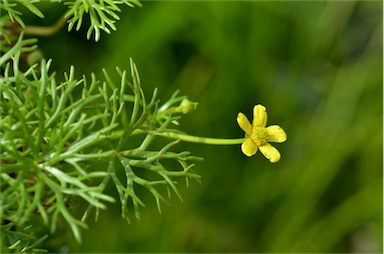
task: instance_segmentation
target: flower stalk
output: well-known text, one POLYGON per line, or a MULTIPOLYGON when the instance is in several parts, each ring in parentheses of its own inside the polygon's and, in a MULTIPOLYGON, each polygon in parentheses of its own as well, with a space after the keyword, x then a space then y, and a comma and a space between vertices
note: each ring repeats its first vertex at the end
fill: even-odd
POLYGON ((217 145, 235 145, 242 144, 245 140, 245 138, 227 139, 215 138, 211 138, 195 136, 186 134, 171 132, 153 132, 152 134, 172 139, 179 140, 187 142, 204 144, 217 145))

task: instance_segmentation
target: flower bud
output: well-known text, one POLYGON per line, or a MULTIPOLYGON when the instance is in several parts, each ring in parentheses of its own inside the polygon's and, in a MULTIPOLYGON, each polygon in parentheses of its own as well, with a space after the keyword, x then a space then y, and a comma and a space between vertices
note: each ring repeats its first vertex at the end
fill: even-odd
POLYGON ((196 108, 198 104, 197 102, 193 102, 188 100, 189 99, 184 99, 177 108, 177 112, 179 112, 185 114, 189 113, 196 109, 196 108))

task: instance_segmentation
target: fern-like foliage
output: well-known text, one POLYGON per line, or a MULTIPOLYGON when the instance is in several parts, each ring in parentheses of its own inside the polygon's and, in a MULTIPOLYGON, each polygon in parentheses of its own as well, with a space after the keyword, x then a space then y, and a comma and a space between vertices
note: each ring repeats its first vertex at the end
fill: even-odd
POLYGON ((41 1, 39 0, 20 0, 16 1, 10 0, 12 1, 6 0, 1 0, 0 3, 0 11, 2 10, 7 12, 8 16, 12 22, 16 22, 20 24, 22 27, 26 27, 21 17, 22 13, 17 9, 18 5, 22 5, 28 9, 30 11, 36 15, 41 18, 44 18, 44 15, 34 4, 41 1))
MULTIPOLYGON (((116 30, 116 26, 115 23, 120 19, 118 13, 121 13, 120 5, 126 5, 132 7, 137 6, 141 7, 143 5, 137 0, 58 0, 48 0, 51 2, 61 3, 68 6, 68 11, 63 14, 65 20, 68 24, 68 31, 70 31, 74 28, 78 31, 83 24, 84 19, 90 19, 90 25, 87 32, 87 38, 90 39, 93 31, 95 40, 96 41, 100 40, 100 31, 103 31, 109 34, 112 30, 116 30)), ((22 14, 19 10, 18 5, 22 5, 40 18, 44 18, 44 15, 34 4, 45 0, 20 0, 16 1, 0 0, 0 12, 5 12, 9 15, 0 15, 8 18, 3 20, 3 18, 0 19, 0 32, 10 44, 9 35, 8 37, 9 32, 5 28, 7 25, 7 20, 18 23, 22 28, 26 27, 22 18, 22 14)), ((39 36, 39 31, 35 33, 39 36)))
POLYGON ((4 74, 0 79, 0 172, 2 184, 0 217, 2 218, 2 241, 10 249, 18 251, 31 250, 30 238, 24 238, 19 232, 25 229, 34 217, 40 217, 43 223, 50 226, 51 232, 55 232, 59 220, 64 218, 70 226, 76 239, 81 242, 80 228, 87 227, 86 220, 95 208, 97 216, 100 209, 106 209, 106 202, 114 202, 113 198, 103 193, 106 186, 110 181, 116 186, 122 209, 122 216, 129 220, 129 208, 132 204, 136 218, 140 217, 139 209, 144 203, 137 192, 137 186, 141 186, 152 194, 159 209, 161 202, 167 202, 162 191, 162 186, 181 197, 178 191, 176 179, 181 178, 199 180, 199 176, 191 171, 191 161, 200 159, 185 152, 176 153, 169 151, 178 141, 172 141, 159 150, 152 150, 151 145, 158 133, 166 131, 173 122, 177 121, 180 103, 187 98, 175 94, 161 106, 155 89, 151 99, 147 100, 143 92, 135 64, 131 61, 131 82, 126 71, 116 68, 120 80, 117 84, 104 69, 104 80, 100 80, 93 73, 90 78, 75 79, 74 66, 64 76, 64 82, 57 83, 55 74, 50 71, 51 59, 34 65, 24 72, 19 69, 20 52, 30 49, 28 45, 35 41, 23 40, 21 35, 14 48, 0 58, 1 63, 5 63, 4 74), (76 217, 70 209, 72 200, 82 200, 89 203, 81 218, 76 217), (169 160, 177 161, 179 168, 166 166, 169 160), (105 167, 94 167, 95 163, 105 167))
MULTIPOLYGON (((82 24, 83 18, 85 13, 89 14, 91 24, 88 30, 87 35, 88 40, 94 30, 95 36, 95 41, 98 41, 100 38, 100 29, 109 34, 112 30, 116 30, 115 22, 120 19, 117 13, 121 11, 118 5, 125 4, 129 6, 134 7, 134 5, 141 6, 140 2, 136 0, 77 0, 75 1, 65 1, 65 4, 69 6, 69 11, 65 14, 65 18, 67 18, 69 23, 68 30, 70 31, 76 24, 76 30, 79 30, 82 24)), ((62 0, 57 0, 60 2, 62 0)))
POLYGON ((179 132, 169 127, 182 115, 190 111, 196 104, 175 92, 165 103, 160 104, 156 88, 149 100, 143 92, 137 69, 131 59, 129 71, 118 69, 114 79, 105 69, 101 78, 93 74, 87 77, 76 78, 74 66, 64 76, 64 81, 58 82, 55 73, 50 70, 52 60, 42 60, 32 66, 24 61, 26 55, 36 52, 37 40, 26 35, 46 35, 67 22, 70 31, 75 25, 79 29, 86 14, 90 16, 91 24, 88 30, 88 39, 95 31, 95 39, 100 40, 100 30, 108 32, 116 29, 115 23, 118 19, 119 4, 142 6, 135 0, 82 0, 62 1, 70 8, 53 28, 32 27, 24 24, 17 6, 22 5, 41 18, 45 17, 34 4, 40 1, 22 0, 18 1, 0 0, 2 15, 0 19, 0 167, 1 194, 0 198, 1 238, 0 244, 1 252, 42 252, 39 246, 49 236, 37 230, 36 223, 44 225, 53 233, 64 219, 69 226, 76 240, 81 242, 81 228, 87 228, 87 219, 94 212, 97 219, 100 210, 106 208, 108 203, 115 202, 115 198, 104 193, 107 185, 114 185, 122 208, 122 217, 130 221, 132 211, 136 218, 140 219, 140 207, 145 206, 142 196, 144 189, 152 195, 160 212, 162 202, 168 203, 166 194, 174 193, 181 199, 177 184, 179 179, 194 179, 199 180, 199 176, 192 171, 193 161, 200 160, 186 151, 178 152, 170 151, 179 141, 152 145, 155 139, 163 139, 160 135, 165 132, 179 132), (74 208, 75 201, 85 205, 74 208))

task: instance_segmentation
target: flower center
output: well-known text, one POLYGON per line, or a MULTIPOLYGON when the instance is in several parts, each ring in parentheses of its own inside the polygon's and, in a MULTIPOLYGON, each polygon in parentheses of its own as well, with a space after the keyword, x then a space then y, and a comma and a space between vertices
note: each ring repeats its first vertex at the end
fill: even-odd
POLYGON ((268 132, 266 128, 258 127, 254 127, 252 131, 251 138, 254 141, 257 146, 261 146, 267 143, 268 136, 268 132))

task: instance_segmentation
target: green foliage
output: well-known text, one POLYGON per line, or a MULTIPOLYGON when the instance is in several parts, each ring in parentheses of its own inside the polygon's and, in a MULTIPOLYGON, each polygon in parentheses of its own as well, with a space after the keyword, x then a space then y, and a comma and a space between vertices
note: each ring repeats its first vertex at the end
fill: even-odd
MULTIPOLYGON (((51 3, 58 2, 68 6, 68 10, 64 15, 64 19, 68 24, 68 31, 71 31, 75 26, 77 31, 80 29, 85 19, 89 18, 90 24, 87 34, 89 40, 94 30, 96 42, 100 39, 100 30, 101 30, 109 34, 112 30, 116 30, 115 24, 119 17, 118 13, 121 12, 119 5, 126 5, 131 7, 138 6, 142 6, 138 0, 73 0, 69 1, 55 0, 50 0, 51 3)), ((6 11, 8 15, 4 16, 12 22, 16 22, 24 28, 26 27, 21 17, 22 13, 18 8, 18 4, 22 5, 37 16, 44 19, 44 14, 37 8, 35 4, 43 1, 40 0, 20 0, 16 1, 2 0, 0 2, 0 10, 6 11)), ((1 19, 2 24, 0 32, 10 44, 8 33, 4 27, 5 21, 3 17, 1 19)))
POLYGON ((16 8, 18 4, 20 4, 27 8, 30 11, 36 15, 41 18, 44 18, 44 14, 33 4, 41 1, 39 0, 21 0, 17 1, 1 0, 0 3, 0 11, 2 10, 1 9, 7 12, 9 17, 12 22, 16 22, 20 24, 22 27, 26 27, 21 17, 22 13, 16 8))
MULTIPOLYGON (((7 252, 40 252, 45 250, 37 248, 49 235, 41 235, 36 222, 42 222, 53 234, 63 219, 68 223, 76 240, 81 243, 81 228, 87 228, 87 219, 94 212, 97 219, 101 209, 106 209, 106 203, 116 202, 114 198, 104 193, 107 186, 113 184, 117 191, 121 203, 122 217, 130 221, 129 210, 133 209, 136 218, 140 220, 140 207, 146 206, 141 196, 145 189, 153 196, 159 211, 161 211, 161 202, 168 203, 165 193, 170 196, 172 191, 182 200, 177 184, 177 179, 185 179, 187 184, 189 179, 199 180, 200 176, 194 173, 191 169, 194 165, 192 161, 201 160, 186 151, 173 153, 170 149, 179 142, 174 140, 159 148, 151 145, 161 131, 175 131, 170 126, 176 123, 181 115, 192 111, 185 109, 185 104, 196 105, 176 92, 162 105, 157 97, 157 88, 148 101, 142 89, 136 65, 130 60, 132 82, 129 79, 127 71, 117 68, 118 82, 103 69, 103 79, 97 78, 95 74, 77 79, 73 65, 59 82, 55 73, 51 69, 52 60, 43 60, 24 69, 20 66, 25 64, 22 59, 37 48, 37 39, 24 39, 24 32, 20 33, 15 43, 9 45, 10 40, 18 33, 4 24, 2 46, 7 47, 0 59, 2 74, 0 78, 0 126, 1 196, 0 200, 1 236, 1 249, 7 252), (75 209, 76 204, 87 203, 85 207, 75 209)), ((65 3, 71 7, 66 17, 74 16, 69 21, 69 29, 78 21, 77 30, 81 25, 83 14, 89 12, 93 20, 89 31, 96 30, 96 39, 99 39, 99 29, 109 32, 106 24, 115 30, 114 22, 102 13, 101 9, 117 21, 118 17, 113 11, 120 11, 116 4, 132 5, 130 1, 74 1, 65 3), (95 13, 99 14, 100 22, 96 21, 95 13)), ((8 19, 25 26, 20 17, 21 13, 13 9, 17 5, 4 0, 2 8, 8 11, 8 19)), ((41 13, 29 2, 22 1, 21 3, 37 15, 43 17, 41 13)))
MULTIPOLYGON (((65 18, 67 18, 69 23, 68 28, 69 32, 76 24, 76 30, 79 30, 81 26, 83 21, 83 17, 85 13, 89 14, 91 24, 88 30, 87 35, 88 40, 91 36, 93 30, 95 33, 95 39, 97 42, 100 38, 100 30, 102 30, 109 34, 111 30, 116 30, 115 22, 120 19, 117 13, 121 11, 118 5, 124 4, 129 6, 134 7, 134 5, 141 6, 140 2, 136 0, 106 0, 102 1, 98 0, 76 0, 72 1, 65 1, 65 5, 68 5, 69 11, 65 14, 65 18)), ((54 2, 60 2, 63 0, 51 0, 54 2)))
MULTIPOLYGON (((15 45, 8 50, 5 54, 0 57, 0 66, 2 66, 11 58, 17 55, 18 55, 19 58, 21 53, 28 53, 34 51, 37 47, 36 42, 38 41, 35 39, 28 39, 24 40, 23 37, 23 33, 21 33, 20 36, 15 45)), ((15 62, 16 70, 19 65, 19 62, 15 62)), ((6 74, 8 74, 7 71, 6 74)))
MULTIPOLYGON (((193 166, 189 161, 197 159, 186 152, 176 153, 167 151, 178 142, 171 142, 159 150, 150 150, 150 145, 156 137, 156 132, 165 131, 170 123, 178 119, 174 114, 161 114, 186 97, 174 96, 160 109, 156 89, 148 103, 142 91, 136 67, 131 60, 131 71, 133 82, 128 81, 127 72, 116 69, 121 79, 116 85, 105 70, 105 81, 100 81, 92 73, 90 82, 84 77, 79 80, 75 79, 74 68, 64 74, 65 82, 56 83, 55 74, 50 72, 51 61, 32 66, 25 72, 18 70, 19 54, 12 58, 13 72, 7 63, 0 85, 1 105, 1 175, 2 179, 1 218, 9 224, 23 227, 34 216, 40 215, 43 222, 51 227, 51 232, 55 232, 59 216, 63 217, 69 224, 76 239, 81 242, 80 227, 87 228, 85 221, 93 208, 106 209, 105 202, 114 202, 113 198, 102 193, 111 179, 119 193, 122 209, 122 216, 129 220, 128 209, 128 199, 132 200, 136 217, 139 218, 139 207, 145 204, 135 192, 137 184, 143 186, 153 195, 160 211, 160 202, 167 202, 159 190, 161 185, 173 190, 181 198, 175 182, 175 178, 200 178, 189 169, 193 166), (82 199, 89 203, 81 219, 77 219, 68 208, 73 199, 82 199), (125 148, 134 135, 143 135, 141 144, 129 149, 125 148), (161 162, 166 159, 178 161, 181 169, 169 169, 161 162), (147 170, 158 176, 150 181, 136 173, 147 170), (107 166, 102 170, 95 170, 91 165, 98 161, 104 162, 107 166), (117 172, 122 169, 116 165, 121 165, 125 173, 125 181, 117 178, 117 172)), ((6 245, 11 246, 15 244, 8 239, 6 245)))

